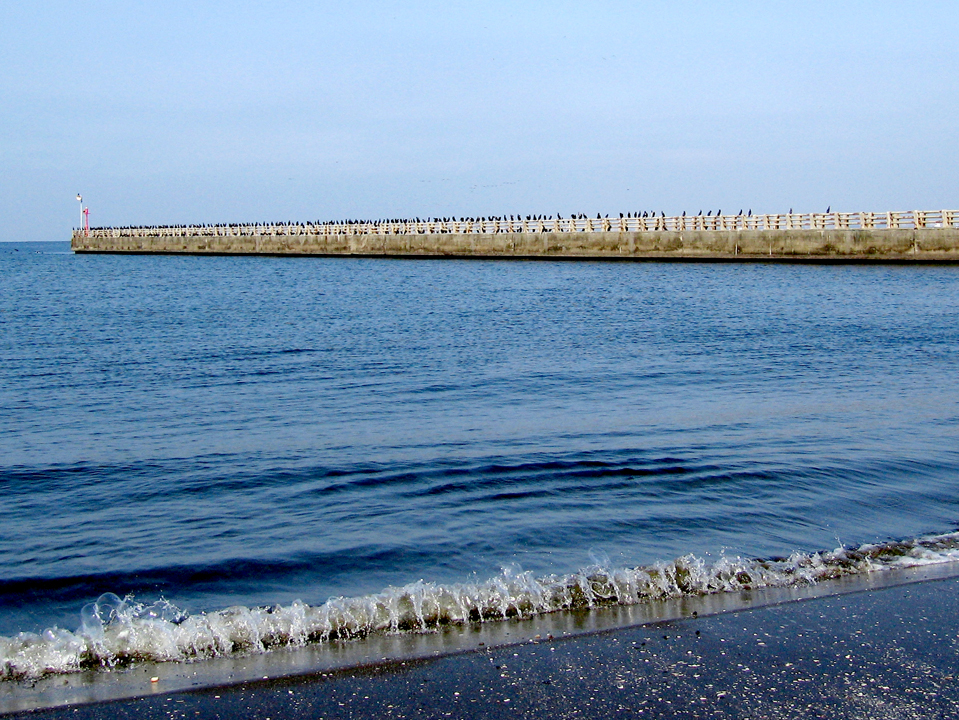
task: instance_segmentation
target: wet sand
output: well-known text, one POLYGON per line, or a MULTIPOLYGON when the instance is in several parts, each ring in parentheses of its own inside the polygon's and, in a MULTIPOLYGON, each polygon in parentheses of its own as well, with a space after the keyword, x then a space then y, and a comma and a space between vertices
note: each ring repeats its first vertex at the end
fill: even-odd
POLYGON ((959 579, 951 578, 800 601, 565 638, 531 640, 519 645, 477 650, 434 659, 389 663, 377 666, 178 693, 159 693, 144 698, 36 711, 11 717, 52 718, 371 718, 490 718, 513 717, 587 718, 671 717, 685 718, 959 718, 959 579))

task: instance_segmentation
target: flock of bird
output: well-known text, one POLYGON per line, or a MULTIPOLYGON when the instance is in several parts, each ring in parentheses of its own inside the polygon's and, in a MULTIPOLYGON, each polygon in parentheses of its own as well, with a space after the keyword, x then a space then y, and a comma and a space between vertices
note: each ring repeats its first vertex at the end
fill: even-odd
MULTIPOLYGON (((409 223, 439 222, 450 223, 524 222, 524 217, 520 215, 501 216, 404 218, 373 220, 364 220, 352 219, 333 222, 319 221, 309 223, 297 222, 258 223, 242 224, 257 227, 269 226, 282 227, 303 227, 319 225, 345 226, 402 224, 409 223)), ((236 227, 234 224, 201 224, 197 225, 169 225, 137 226, 124 226, 109 228, 116 230, 154 230, 220 228, 236 227)), ((620 219, 667 217, 665 212, 645 211, 618 215, 620 219)), ((567 219, 558 213, 554 215, 525 215, 525 222, 548 222, 567 219)), ((586 214, 572 214, 568 219, 575 220, 588 219, 586 214)), ((741 208, 736 217, 752 217, 752 208, 744 214, 741 208)), ((603 216, 597 212, 596 220, 609 220, 609 214, 603 216)), ((713 217, 713 212, 709 209, 704 217, 713 217)), ((720 217, 722 213, 721 209, 716 211, 715 216, 720 217)), ((827 215, 832 210, 830 206, 825 211, 827 215)), ((701 209, 696 217, 704 216, 701 209)), ((680 217, 687 217, 685 210, 680 217)), ((788 214, 794 213, 791 207, 788 214)))

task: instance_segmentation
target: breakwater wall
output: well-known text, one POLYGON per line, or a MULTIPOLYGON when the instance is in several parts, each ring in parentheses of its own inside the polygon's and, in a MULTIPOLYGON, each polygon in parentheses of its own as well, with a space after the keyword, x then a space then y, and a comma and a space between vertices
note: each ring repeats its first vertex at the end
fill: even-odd
POLYGON ((863 260, 959 262, 959 211, 911 211, 907 212, 655 217, 630 214, 616 218, 553 217, 405 220, 398 221, 101 228, 74 231, 71 245, 77 253, 140 253, 233 255, 265 255, 567 258, 717 260, 863 260))

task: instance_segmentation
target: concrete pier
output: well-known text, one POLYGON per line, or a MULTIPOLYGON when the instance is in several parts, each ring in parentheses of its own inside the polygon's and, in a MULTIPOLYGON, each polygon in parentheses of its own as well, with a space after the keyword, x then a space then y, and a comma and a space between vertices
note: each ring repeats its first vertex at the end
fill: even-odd
POLYGON ((959 262, 959 213, 939 211, 933 213, 912 213, 882 228, 864 216, 885 217, 894 213, 823 216, 812 215, 740 217, 649 218, 465 221, 434 221, 143 228, 76 230, 71 243, 76 253, 409 257, 515 258, 757 261, 814 261, 959 262), (637 225, 654 223, 658 229, 634 229, 637 225))

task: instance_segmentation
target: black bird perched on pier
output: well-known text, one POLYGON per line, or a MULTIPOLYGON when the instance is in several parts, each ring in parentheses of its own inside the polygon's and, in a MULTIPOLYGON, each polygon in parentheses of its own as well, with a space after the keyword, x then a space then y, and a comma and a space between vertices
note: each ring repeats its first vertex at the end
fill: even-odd
POLYGON ((682 217, 685 217, 686 216, 686 212, 684 211, 683 210, 682 217))
POLYGON ((831 209, 831 204, 830 206, 828 206, 826 211, 827 215, 829 213, 831 209))
POLYGON ((748 215, 749 216, 753 215, 752 214, 751 208, 750 210, 749 208, 748 215))
POLYGON ((707 217, 710 217, 711 215, 711 210, 707 212, 707 217))
POLYGON ((790 208, 789 213, 790 215, 793 214, 793 208, 790 208))

